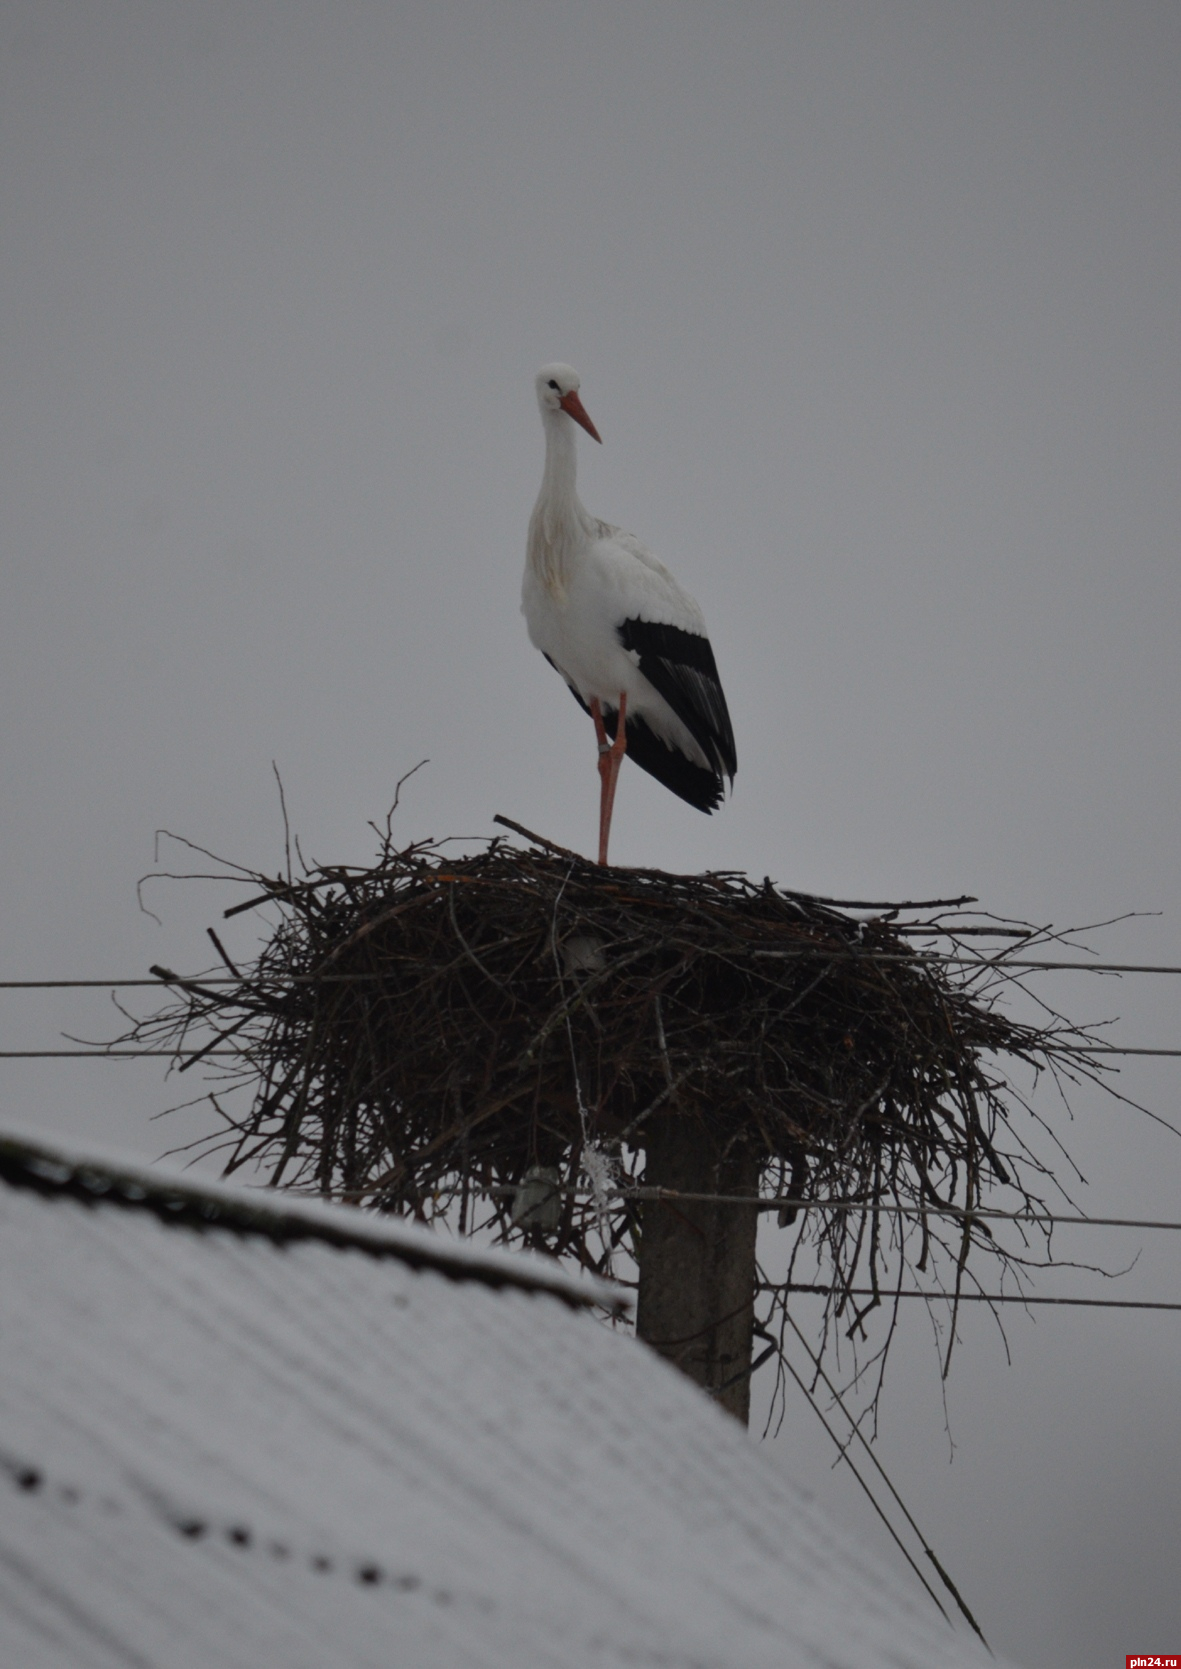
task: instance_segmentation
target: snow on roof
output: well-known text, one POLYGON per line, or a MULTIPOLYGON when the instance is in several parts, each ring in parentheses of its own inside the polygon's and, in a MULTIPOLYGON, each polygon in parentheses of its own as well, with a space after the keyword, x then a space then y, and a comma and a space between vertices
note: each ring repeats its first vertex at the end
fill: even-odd
POLYGON ((978 1669, 991 1661, 973 1641, 950 1631, 925 1600, 825 1523, 748 1434, 652 1352, 597 1320, 581 1301, 585 1283, 550 1277, 542 1261, 475 1252, 397 1225, 355 1224, 357 1214, 284 1204, 264 1221, 253 1193, 197 1183, 25 1138, 0 1138, 0 1258, 0 1662, 28 1669, 436 1669, 609 1669, 622 1664, 679 1669, 978 1669))

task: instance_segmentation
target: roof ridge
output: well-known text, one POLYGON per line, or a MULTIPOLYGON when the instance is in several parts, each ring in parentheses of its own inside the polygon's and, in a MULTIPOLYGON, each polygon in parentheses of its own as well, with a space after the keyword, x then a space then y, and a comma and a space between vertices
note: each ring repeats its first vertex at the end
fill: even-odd
POLYGON ((599 1306, 619 1314, 631 1305, 626 1290, 596 1277, 576 1274, 534 1255, 452 1241, 425 1226, 394 1220, 378 1221, 354 1206, 292 1197, 220 1182, 202 1180, 99 1149, 79 1150, 40 1133, 0 1128, 0 1181, 50 1197, 70 1197, 93 1206, 101 1203, 149 1212, 167 1225, 202 1230, 217 1228, 263 1237, 280 1246, 308 1240, 394 1259, 416 1269, 432 1269, 450 1279, 548 1293, 573 1306, 599 1306))

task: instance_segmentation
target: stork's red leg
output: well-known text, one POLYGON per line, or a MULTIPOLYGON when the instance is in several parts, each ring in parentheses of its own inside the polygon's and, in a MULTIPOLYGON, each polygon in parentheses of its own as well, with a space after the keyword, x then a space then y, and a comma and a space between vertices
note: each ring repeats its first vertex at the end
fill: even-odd
POLYGON ((613 744, 609 744, 598 698, 591 698, 590 709, 595 725, 599 751, 599 769, 601 784, 599 848, 598 863, 606 866, 609 837, 617 780, 623 756, 626 750, 626 692, 621 692, 616 736, 613 744))

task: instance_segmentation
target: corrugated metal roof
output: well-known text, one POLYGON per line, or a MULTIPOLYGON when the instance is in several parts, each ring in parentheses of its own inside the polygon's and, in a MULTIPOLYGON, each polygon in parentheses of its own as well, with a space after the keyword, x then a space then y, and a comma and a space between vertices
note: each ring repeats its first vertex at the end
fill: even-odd
MULTIPOLYGON (((92 1189, 83 1199, 45 1175, 44 1188, 0 1187, 0 1663, 22 1669, 391 1669, 606 1669, 625 1664, 680 1669, 976 1669, 992 1660, 823 1519, 784 1479, 774 1457, 654 1354, 532 1278, 495 1284, 447 1259, 373 1257, 371 1243, 245 1232, 227 1217, 199 1228, 92 1189)), ((102 1160, 53 1150, 43 1163, 103 1176, 102 1160)))

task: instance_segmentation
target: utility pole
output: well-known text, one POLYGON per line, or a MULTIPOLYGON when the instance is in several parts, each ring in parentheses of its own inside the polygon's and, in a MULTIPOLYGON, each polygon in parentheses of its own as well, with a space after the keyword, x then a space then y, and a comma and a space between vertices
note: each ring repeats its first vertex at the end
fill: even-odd
MULTIPOLYGON (((709 1201, 645 1201, 642 1207, 636 1334, 709 1393, 745 1425, 749 1418, 756 1271, 755 1250, 758 1215, 756 1208, 709 1201)), ((688 1193, 753 1196, 758 1190, 760 1159, 752 1146, 737 1140, 723 1148, 701 1119, 682 1112, 652 1119, 646 1137, 644 1184, 688 1193)))

